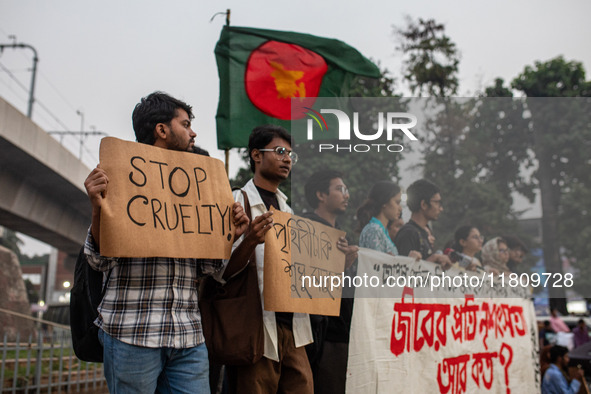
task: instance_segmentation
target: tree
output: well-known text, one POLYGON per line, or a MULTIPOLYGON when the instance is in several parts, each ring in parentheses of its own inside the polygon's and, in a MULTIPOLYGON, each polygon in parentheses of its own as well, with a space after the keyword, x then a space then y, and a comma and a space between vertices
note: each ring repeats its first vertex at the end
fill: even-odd
POLYGON ((503 190, 503 194, 507 195, 512 191, 519 192, 531 202, 535 199, 534 187, 526 173, 534 166, 534 158, 530 149, 533 139, 531 131, 528 126, 528 120, 524 118, 525 104, 523 99, 514 99, 511 90, 504 85, 504 79, 497 78, 492 87, 487 87, 475 117, 474 131, 471 136, 475 143, 468 147, 472 150, 477 149, 476 153, 481 159, 478 170, 484 172, 485 176, 481 177, 481 181, 488 183, 494 183, 503 190))
POLYGON ((26 289, 27 293, 27 297, 30 304, 36 304, 39 302, 40 298, 39 294, 35 288, 33 284, 29 279, 25 279, 24 282, 26 289))
POLYGON ((460 56, 455 44, 444 32, 445 28, 443 24, 438 24, 434 19, 424 20, 420 18, 416 22, 407 16, 405 29, 394 28, 395 35, 402 40, 396 49, 406 55, 403 62, 404 72, 404 77, 409 83, 412 93, 421 96, 424 92, 431 96, 440 97, 446 97, 456 94, 459 84, 457 76, 460 56))
POLYGON ((18 236, 16 232, 12 230, 5 228, 4 231, 4 235, 0 239, 0 245, 1 245, 13 251, 17 256, 20 261, 22 255, 20 249, 20 248, 24 243, 18 236))
MULTIPOLYGON (((405 29, 394 29, 401 41, 397 48, 404 54, 404 75, 413 93, 426 94, 436 97, 422 101, 425 120, 421 135, 424 177, 433 181, 440 187, 445 204, 445 211, 434 225, 439 248, 451 239, 455 228, 465 224, 477 226, 483 233, 492 236, 507 232, 515 232, 517 227, 516 213, 512 209, 511 184, 510 177, 519 172, 519 165, 512 163, 515 151, 502 149, 508 134, 507 127, 517 119, 502 117, 502 103, 497 103, 497 109, 481 99, 453 99, 449 97, 458 91, 458 69, 460 57, 455 45, 445 33, 445 26, 432 20, 419 19, 417 23, 408 19, 405 29)), ((502 81, 497 81, 497 85, 489 90, 490 94, 511 96, 510 92, 502 86, 502 81)))
MULTIPOLYGON (((591 141, 589 126, 589 111, 585 109, 580 100, 572 100, 547 99, 553 97, 591 97, 591 83, 585 80, 585 70, 580 62, 573 61, 567 62, 561 56, 545 62, 535 62, 534 67, 526 66, 524 70, 512 83, 512 87, 521 91, 528 97, 528 108, 531 114, 531 129, 533 133, 533 148, 538 166, 534 175, 539 188, 542 206, 543 253, 547 271, 562 273, 562 265, 559 253, 560 240, 570 247, 570 251, 585 252, 585 248, 578 246, 580 242, 573 242, 559 232, 561 211, 565 221, 573 225, 583 234, 589 231, 587 227, 576 226, 576 220, 580 221, 580 216, 588 211, 578 203, 576 197, 587 196, 590 183, 585 183, 588 172, 584 158, 588 156, 588 149, 583 148, 591 141)), ((551 305, 566 313, 566 306, 564 288, 551 287, 549 292, 551 298, 551 305)), ((572 227, 568 231, 568 237, 573 236, 572 227)), ((579 255, 583 260, 588 262, 586 255, 579 255)))

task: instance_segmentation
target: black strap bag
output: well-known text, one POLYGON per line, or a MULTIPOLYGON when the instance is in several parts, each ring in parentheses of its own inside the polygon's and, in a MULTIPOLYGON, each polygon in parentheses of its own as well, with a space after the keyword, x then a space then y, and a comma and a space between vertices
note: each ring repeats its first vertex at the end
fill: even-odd
MULTIPOLYGON (((71 334, 74 351, 79 360, 90 362, 103 362, 103 348, 98 339, 98 327, 93 323, 98 316, 97 309, 104 295, 103 282, 103 273, 93 270, 88 264, 83 246, 80 251, 75 265, 74 282, 70 296, 70 320, 71 334)), ((110 270, 106 281, 110 278, 110 270)))
MULTIPOLYGON (((211 277, 206 277, 201 284, 199 299, 199 306, 201 313, 203 331, 210 361, 216 363, 226 365, 247 365, 254 364, 263 356, 264 348, 264 334, 262 310, 258 281, 255 253, 254 250, 245 268, 222 284, 211 277)), ((250 207, 246 193, 242 191, 245 201, 245 210, 249 218, 251 218, 250 207)))

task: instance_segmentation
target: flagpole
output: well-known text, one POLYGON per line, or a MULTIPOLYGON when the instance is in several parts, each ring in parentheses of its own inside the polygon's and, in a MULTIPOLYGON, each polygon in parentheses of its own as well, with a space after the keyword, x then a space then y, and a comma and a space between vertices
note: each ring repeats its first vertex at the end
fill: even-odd
POLYGON ((227 147, 225 150, 225 169, 228 176, 229 178, 229 150, 227 147))
MULTIPOLYGON (((229 178, 229 148, 226 148, 225 151, 225 166, 226 172, 229 178)), ((229 26, 230 24, 230 16, 231 12, 230 9, 227 9, 226 12, 226 25, 229 26)))

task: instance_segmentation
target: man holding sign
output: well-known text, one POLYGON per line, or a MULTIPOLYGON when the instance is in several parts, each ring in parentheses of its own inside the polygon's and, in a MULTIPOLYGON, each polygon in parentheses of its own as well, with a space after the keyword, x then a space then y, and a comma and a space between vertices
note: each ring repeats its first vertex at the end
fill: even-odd
MULTIPOLYGON (((101 254, 101 215, 112 210, 113 199, 123 191, 117 189, 114 177, 110 188, 106 170, 98 165, 84 182, 92 205, 92 222, 85 244, 85 253, 92 268, 104 272, 110 271, 103 299, 98 309, 99 315, 95 323, 100 328, 99 336, 104 348, 104 371, 110 392, 141 393, 165 392, 208 393, 208 356, 203 335, 197 296, 197 280, 204 275, 220 272, 223 267, 222 259, 177 258, 151 255, 123 254, 128 257, 106 257, 101 254)), ((138 142, 172 151, 193 152, 195 134, 191 128, 192 107, 159 91, 142 99, 133 112, 133 126, 138 142)), ((250 222, 239 203, 232 205, 232 220, 235 227, 234 239, 240 237, 250 222)), ((180 213, 175 210, 178 230, 179 216, 183 221, 189 216, 183 216, 183 207, 179 203, 180 213)), ((155 228, 158 218, 153 197, 151 202, 155 228)), ((148 227, 136 220, 137 236, 148 227)), ((159 166, 161 176, 157 180, 164 182, 162 161, 151 161, 159 166)), ((118 237, 132 241, 135 234, 119 234, 118 237)), ((164 247, 174 256, 174 246, 167 243, 164 247)), ((143 185, 135 179, 133 171, 128 177, 131 182, 143 185)), ((104 249, 112 243, 111 237, 106 237, 104 249)), ((148 197, 140 196, 147 201, 138 207, 148 206, 148 197)), ((169 216, 165 215, 167 224, 171 233, 169 216)), ((147 180, 146 173, 142 172, 144 184, 147 180)), ((159 237, 150 243, 161 243, 159 237)), ((131 201, 127 206, 127 214, 130 212, 131 201)), ((187 225, 184 233, 192 232, 187 225)), ((235 264, 230 258, 229 269, 235 264)), ((172 171, 168 181, 174 180, 172 171)), ((112 163, 104 163, 104 167, 112 163)))
MULTIPOLYGON (((327 316, 315 315, 311 316, 312 324, 315 334, 315 343, 307 348, 314 377, 315 393, 345 393, 345 387, 349 336, 353 304, 353 294, 349 294, 349 296, 341 300, 339 316, 327 316)), ((331 227, 339 228, 337 218, 345 213, 349 203, 349 191, 343 180, 340 172, 333 170, 320 170, 311 175, 305 185, 305 194, 307 202, 315 210, 303 214, 303 216, 331 227)), ((341 237, 336 247, 345 254, 345 269, 349 270, 357 258, 359 247, 355 245, 349 245, 347 238, 341 237)), ((347 274, 354 275, 355 269, 347 272, 347 274)))
MULTIPOLYGON (((256 364, 230 368, 228 373, 233 387, 237 392, 262 393, 284 392, 313 393, 312 374, 304 346, 313 341, 308 313, 277 313, 263 309, 263 320, 265 329, 264 356, 256 364)), ((297 161, 297 155, 291 149, 291 137, 284 128, 273 125, 263 125, 255 128, 250 136, 248 145, 251 169, 254 173, 254 177, 242 189, 246 194, 250 204, 252 217, 264 216, 270 223, 264 227, 266 232, 270 229, 271 223, 268 210, 272 207, 281 211, 293 213, 287 202, 287 197, 277 188, 289 175, 292 167, 297 161)), ((264 244, 245 240, 239 246, 246 260, 255 249, 259 288, 263 292, 263 277, 265 261, 264 244)), ((244 203, 242 192, 236 192, 235 197, 238 202, 244 203)))

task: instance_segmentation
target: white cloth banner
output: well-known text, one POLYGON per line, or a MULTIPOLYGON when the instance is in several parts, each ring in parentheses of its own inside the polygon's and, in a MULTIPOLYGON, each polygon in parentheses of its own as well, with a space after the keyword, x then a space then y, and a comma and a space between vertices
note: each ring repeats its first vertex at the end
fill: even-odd
MULTIPOLYGON (((524 295, 523 289, 509 289, 485 284, 480 291, 473 291, 461 286, 413 287, 390 287, 385 285, 388 277, 418 274, 424 277, 463 276, 465 272, 452 269, 443 273, 438 265, 424 261, 416 262, 406 257, 397 257, 366 249, 360 249, 357 277, 378 277, 373 282, 374 288, 357 288, 351 326, 346 388, 348 393, 390 393, 394 392, 417 393, 437 392, 454 394, 480 392, 503 393, 540 393, 538 335, 533 302, 524 295)), ((488 274, 479 274, 479 278, 488 278, 488 274)))

